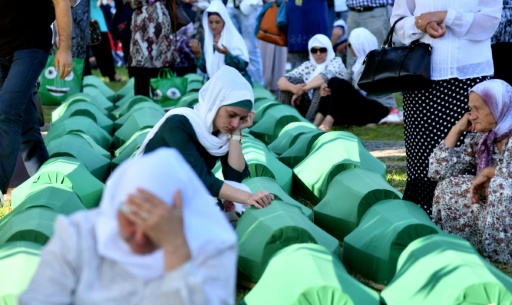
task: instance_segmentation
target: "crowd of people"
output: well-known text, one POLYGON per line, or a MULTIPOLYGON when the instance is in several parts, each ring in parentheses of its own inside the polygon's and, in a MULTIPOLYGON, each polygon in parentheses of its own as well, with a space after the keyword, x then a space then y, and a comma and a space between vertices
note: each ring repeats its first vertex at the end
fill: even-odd
POLYGON ((20 1, 3 1, 0 18, 0 191, 5 195, 20 153, 28 173, 32 176, 49 157, 40 130, 32 95, 38 78, 55 43, 55 67, 62 80, 71 72, 74 58, 86 58, 93 54, 103 75, 111 81, 122 81, 115 72, 111 41, 121 41, 129 76, 135 79, 134 94, 151 96, 149 82, 163 68, 200 73, 207 80, 199 92, 197 106, 170 110, 150 132, 134 158, 123 163, 110 175, 99 208, 57 219, 55 234, 42 253, 41 264, 28 289, 21 298, 22 304, 116 302, 135 300, 145 305, 172 298, 178 304, 233 304, 236 271, 236 237, 221 211, 225 208, 215 198, 249 207, 266 208, 275 197, 265 190, 255 193, 235 186, 250 174, 242 152, 242 130, 251 127, 255 116, 252 84, 259 83, 277 93, 276 100, 291 106, 321 130, 329 131, 336 125, 357 125, 403 123, 407 163, 407 179, 403 198, 421 206, 444 231, 465 237, 489 260, 512 264, 511 161, 512 95, 510 62, 507 58, 512 47, 512 0, 455 0, 450 2, 429 0, 346 0, 276 1, 287 9, 287 48, 274 46, 256 39, 257 22, 265 0, 180 0, 192 23, 177 31, 167 0, 118 0, 114 1, 78 0, 31 0, 29 6, 20 1), (359 89, 358 84, 367 54, 382 44, 392 24, 397 20, 394 43, 406 45, 418 40, 432 45, 431 85, 426 89, 397 93, 403 95, 403 113, 398 109, 395 94, 371 94, 359 89), (101 41, 90 45, 90 19, 99 21, 101 41), (217 161, 221 161, 224 180, 219 179, 211 172, 217 161), (107 284, 117 283, 116 289, 102 289, 107 284), (115 7, 112 18, 104 18, 115 7))

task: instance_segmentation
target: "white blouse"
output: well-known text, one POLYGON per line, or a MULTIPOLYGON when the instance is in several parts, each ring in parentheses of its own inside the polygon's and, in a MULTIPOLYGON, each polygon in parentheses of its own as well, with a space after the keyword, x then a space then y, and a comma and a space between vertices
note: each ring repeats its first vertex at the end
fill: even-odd
POLYGON ((396 0, 393 9, 391 20, 391 24, 401 16, 407 17, 396 25, 395 33, 402 42, 408 44, 413 41, 419 39, 423 42, 432 44, 431 73, 432 79, 437 80, 453 78, 462 79, 490 75, 494 73, 490 41, 500 22, 502 7, 502 0, 396 0), (434 39, 416 29, 414 16, 433 11, 447 11, 447 15, 444 21, 446 28, 446 33, 442 38, 434 39))
POLYGON ((20 305, 36 304, 59 305, 67 304, 86 305, 134 304, 143 305, 171 304, 176 305, 223 305, 234 304, 237 254, 236 245, 218 245, 212 244, 182 266, 166 274, 163 278, 147 282, 140 280, 117 262, 98 256, 93 224, 96 215, 94 210, 77 213, 68 218, 58 217, 55 226, 54 235, 42 252, 40 264, 27 290, 20 297, 20 305))

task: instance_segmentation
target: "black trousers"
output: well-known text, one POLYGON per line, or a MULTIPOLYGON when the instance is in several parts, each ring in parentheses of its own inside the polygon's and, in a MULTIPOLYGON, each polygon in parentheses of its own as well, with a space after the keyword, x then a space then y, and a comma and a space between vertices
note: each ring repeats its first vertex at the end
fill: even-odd
POLYGON ((508 42, 499 42, 491 45, 492 50, 492 54, 494 66, 494 74, 493 79, 501 79, 505 81, 510 85, 512 85, 512 61, 510 60, 510 56, 512 53, 512 43, 508 42))

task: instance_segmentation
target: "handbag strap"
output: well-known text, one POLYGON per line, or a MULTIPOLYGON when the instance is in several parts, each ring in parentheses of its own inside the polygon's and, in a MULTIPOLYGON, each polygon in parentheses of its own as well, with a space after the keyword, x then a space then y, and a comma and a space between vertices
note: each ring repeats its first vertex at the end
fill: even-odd
POLYGON ((397 23, 407 17, 404 16, 402 17, 401 17, 394 22, 388 33, 386 38, 381 46, 381 48, 384 47, 392 47, 392 39, 395 27, 397 23))
POLYGON ((158 78, 161 79, 170 79, 174 77, 174 74, 172 70, 168 68, 161 68, 159 71, 158 78))

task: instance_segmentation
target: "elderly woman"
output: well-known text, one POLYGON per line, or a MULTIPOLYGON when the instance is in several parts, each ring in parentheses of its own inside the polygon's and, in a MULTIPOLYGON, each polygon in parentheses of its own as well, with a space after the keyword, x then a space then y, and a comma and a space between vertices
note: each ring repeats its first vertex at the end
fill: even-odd
POLYGON ((321 96, 320 105, 317 113, 315 117, 314 124, 322 130, 326 131, 330 130, 335 123, 338 125, 352 125, 363 126, 369 124, 373 124, 393 121, 397 123, 401 122, 398 111, 395 99, 393 94, 375 95, 368 94, 358 88, 357 83, 361 75, 363 68, 363 62, 369 52, 378 48, 377 38, 370 31, 364 28, 357 28, 352 30, 348 40, 349 51, 358 59, 352 67, 353 75, 353 80, 352 84, 346 80, 336 77, 331 78, 327 84, 323 84, 321 88, 321 96))
POLYGON ((278 87, 281 91, 278 98, 279 101, 286 104, 290 104, 298 109, 301 114, 308 120, 313 121, 318 108, 320 97, 320 86, 328 81, 333 77, 345 78, 347 74, 346 68, 339 57, 335 57, 335 54, 331 42, 327 36, 321 34, 317 34, 310 39, 308 43, 309 54, 310 60, 305 62, 295 69, 281 77, 278 82, 278 87))
POLYGON ((20 304, 139 304, 233 304, 235 300, 236 268, 237 251, 236 246, 236 236, 224 217, 214 205, 205 204, 211 198, 204 186, 187 163, 175 149, 163 148, 150 154, 128 160, 117 168, 107 182, 99 208, 76 213, 68 217, 58 217, 55 224, 54 235, 42 251, 40 264, 27 290, 21 295, 20 304))
POLYGON ((252 110, 254 99, 252 87, 236 69, 224 65, 199 91, 199 102, 193 109, 187 108, 177 108, 170 111, 158 122, 146 138, 139 150, 139 154, 150 152, 160 147, 173 147, 179 150, 195 171, 206 186, 212 196, 231 201, 258 207, 263 207, 269 204, 274 197, 265 191, 261 191, 255 194, 236 188, 215 177, 212 170, 216 163, 220 158, 224 179, 239 182, 250 175, 241 149, 242 137, 241 131, 245 128, 252 126, 253 120, 255 114, 252 110))
POLYGON ((238 70, 246 79, 251 84, 251 79, 247 71, 249 60, 249 54, 244 40, 229 17, 228 11, 222 1, 212 1, 208 8, 203 12, 204 44, 201 48, 201 43, 197 40, 192 40, 190 46, 197 59, 196 64, 198 68, 210 78, 224 65, 230 66, 238 70))
POLYGON ((429 177, 439 182, 435 192, 433 204, 433 220, 446 232, 456 234, 470 241, 486 258, 510 264, 512 260, 512 173, 510 169, 512 160, 512 141, 509 140, 512 132, 512 87, 502 80, 488 80, 473 87, 470 92, 469 101, 470 112, 466 113, 451 129, 444 141, 435 149, 429 160, 429 177), (465 132, 469 132, 462 146, 456 147, 457 140, 465 132))

